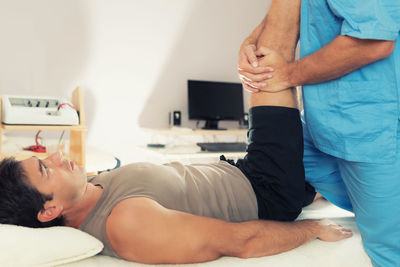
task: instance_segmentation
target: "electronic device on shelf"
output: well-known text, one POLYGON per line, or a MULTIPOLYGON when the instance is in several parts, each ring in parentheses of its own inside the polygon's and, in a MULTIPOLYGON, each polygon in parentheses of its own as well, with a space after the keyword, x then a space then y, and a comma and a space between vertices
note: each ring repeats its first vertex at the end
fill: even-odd
POLYGON ((79 125, 79 115, 70 102, 62 98, 54 97, 21 96, 2 95, 2 122, 5 124, 41 125, 79 125))
POLYGON ((208 129, 219 130, 218 125, 218 121, 223 120, 234 120, 238 121, 243 118, 244 113, 243 96, 243 91, 242 84, 238 83, 219 82, 188 80, 188 110, 190 120, 206 120, 206 123, 204 129, 208 129))
POLYGON ((213 152, 245 152, 247 147, 247 144, 243 142, 216 142, 212 143, 197 143, 198 147, 199 145, 202 151, 213 152))

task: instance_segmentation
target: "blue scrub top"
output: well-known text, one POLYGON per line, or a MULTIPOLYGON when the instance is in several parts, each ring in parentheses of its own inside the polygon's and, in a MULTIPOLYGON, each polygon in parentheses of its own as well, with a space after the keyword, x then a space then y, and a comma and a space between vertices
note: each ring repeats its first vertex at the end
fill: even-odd
POLYGON ((303 86, 303 95, 305 119, 310 134, 316 147, 326 153, 350 161, 384 163, 392 162, 395 158, 397 138, 397 129, 400 117, 400 0, 303 0, 301 10, 300 43, 300 53, 301 57, 307 56, 333 40, 339 35, 345 35, 363 39, 396 40, 394 52, 390 57, 373 63, 337 79, 319 84, 303 86))

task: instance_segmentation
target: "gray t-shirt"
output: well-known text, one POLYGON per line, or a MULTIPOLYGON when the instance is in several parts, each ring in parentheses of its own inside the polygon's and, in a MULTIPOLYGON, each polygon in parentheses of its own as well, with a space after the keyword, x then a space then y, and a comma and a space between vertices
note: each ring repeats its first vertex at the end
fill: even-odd
POLYGON ((202 216, 211 217, 232 222, 237 222, 258 219, 258 210, 256 196, 249 181, 239 169, 223 161, 212 164, 198 164, 186 165, 176 162, 160 165, 145 163, 135 163, 127 165, 107 173, 103 173, 89 180, 93 184, 102 186, 103 192, 98 202, 81 225, 80 229, 94 236, 102 241, 104 245, 103 254, 118 257, 111 247, 106 235, 106 220, 115 205, 123 199, 138 197, 147 197, 154 200, 166 208, 202 216))

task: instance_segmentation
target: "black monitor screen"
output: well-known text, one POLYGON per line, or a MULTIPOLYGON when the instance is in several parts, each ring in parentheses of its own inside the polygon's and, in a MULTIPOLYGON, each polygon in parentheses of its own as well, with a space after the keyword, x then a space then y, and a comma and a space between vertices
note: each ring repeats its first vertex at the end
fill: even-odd
POLYGON ((210 121, 227 120, 238 120, 242 118, 244 113, 242 84, 238 83, 217 82, 203 81, 188 80, 188 97, 189 119, 196 120, 206 120, 210 121))

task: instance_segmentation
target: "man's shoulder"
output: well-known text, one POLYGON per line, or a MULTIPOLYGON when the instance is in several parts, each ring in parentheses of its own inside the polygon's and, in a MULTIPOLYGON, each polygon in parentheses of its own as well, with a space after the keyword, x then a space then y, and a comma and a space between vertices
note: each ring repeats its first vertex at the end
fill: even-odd
POLYGON ((143 230, 147 226, 149 221, 155 216, 159 213, 160 209, 164 209, 159 203, 152 199, 145 197, 131 197, 123 200, 116 204, 112 210, 106 221, 106 232, 108 237, 110 238, 109 235, 122 238, 126 238, 128 234, 143 230))
POLYGON ((141 251, 140 246, 147 243, 152 237, 151 229, 150 230, 154 215, 154 212, 157 212, 157 206, 161 206, 157 202, 149 198, 143 197, 126 198, 119 202, 113 209, 106 221, 106 235, 113 249, 120 257, 131 260, 135 260, 137 256, 134 252, 138 252, 141 251))
POLYGON ((122 200, 114 206, 110 214, 107 219, 107 224, 113 225, 117 224, 122 224, 125 222, 133 223, 136 221, 135 218, 145 216, 147 212, 145 211, 154 203, 158 203, 153 200, 149 198, 145 197, 133 197, 127 198, 122 200))

